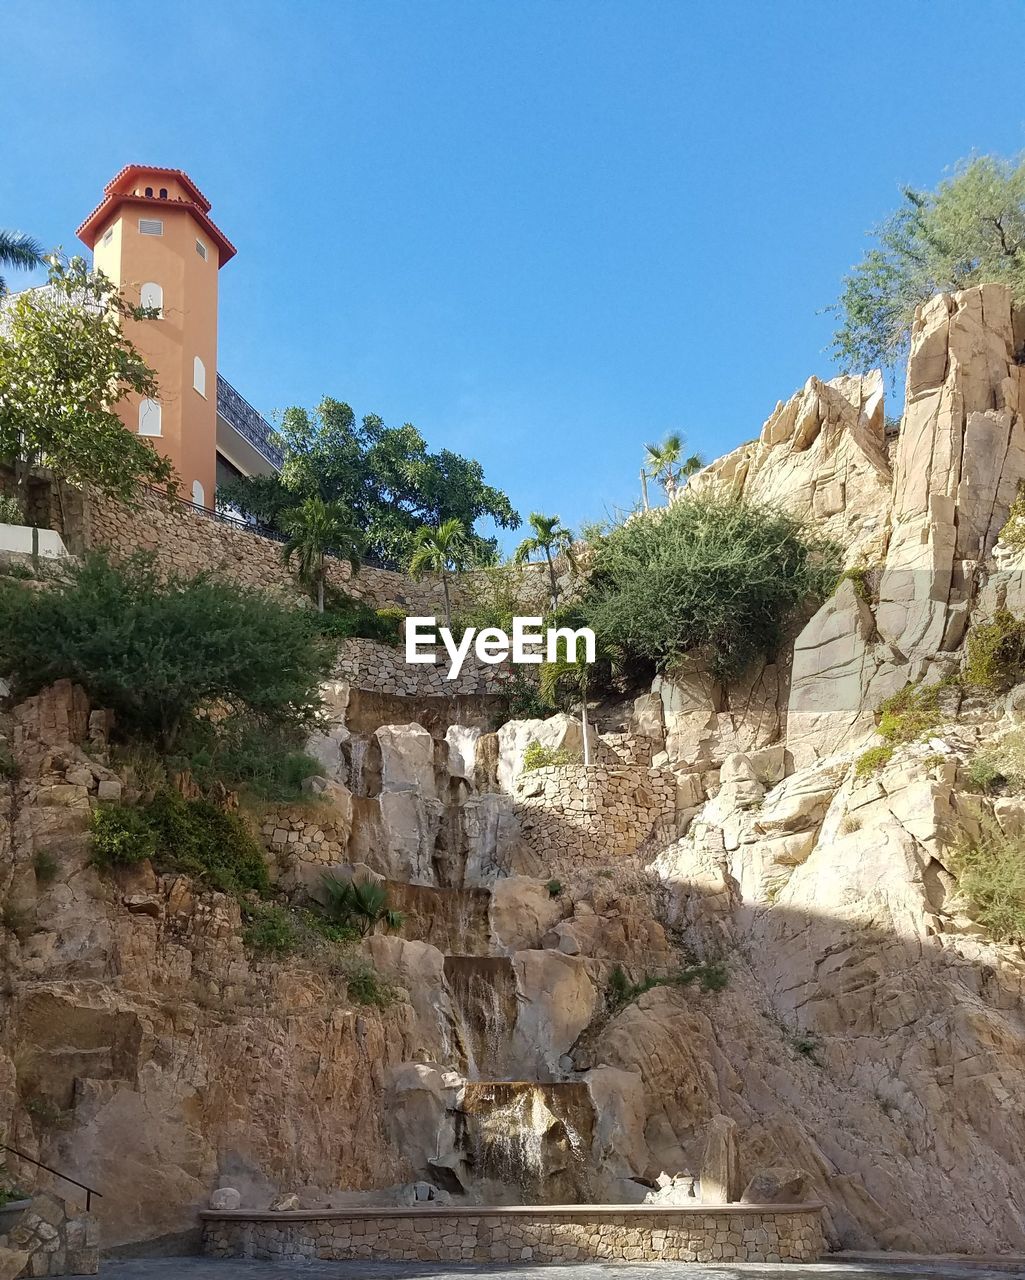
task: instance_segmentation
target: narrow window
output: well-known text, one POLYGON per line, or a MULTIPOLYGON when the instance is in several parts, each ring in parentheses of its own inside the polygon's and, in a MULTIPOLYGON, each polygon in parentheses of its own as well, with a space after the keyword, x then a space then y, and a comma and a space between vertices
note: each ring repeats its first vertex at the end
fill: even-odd
POLYGON ((168 195, 168 190, 165 188, 161 188, 159 192, 159 197, 162 199, 167 199, 168 195))
POLYGON ((139 407, 139 426, 138 430, 140 435, 156 437, 161 436, 161 407, 160 402, 154 399, 143 399, 139 407))
POLYGON ((205 494, 203 485, 200 481, 194 480, 192 486, 192 502, 196 505, 201 506, 205 506, 205 494))
POLYGON ((205 367, 200 357, 196 356, 194 359, 194 389, 205 398, 206 394, 206 388, 205 367))
POLYGON ((198 239, 196 241, 196 250, 199 256, 205 260, 207 259, 207 249, 204 243, 198 239))
POLYGON ((163 221, 154 219, 139 219, 139 233, 145 235, 162 236, 163 232, 163 221))
POLYGON ((158 283, 148 282, 142 285, 140 293, 140 306, 155 309, 159 312, 159 318, 163 318, 163 297, 162 288, 158 283))
POLYGON ((109 245, 113 238, 113 229, 112 227, 107 230, 102 238, 102 243, 104 246, 109 245))
POLYGON ((145 187, 145 197, 153 197, 153 187, 145 187))

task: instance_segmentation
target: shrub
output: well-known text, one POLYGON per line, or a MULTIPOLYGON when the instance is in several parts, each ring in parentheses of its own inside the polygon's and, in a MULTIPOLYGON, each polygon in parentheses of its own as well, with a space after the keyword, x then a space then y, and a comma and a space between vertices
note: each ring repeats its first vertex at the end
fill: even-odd
POLYGON ((838 580, 837 587, 844 581, 851 581, 856 594, 862 601, 871 602, 872 598, 872 592, 869 577, 869 570, 865 567, 853 567, 843 572, 838 580))
POLYGON ((727 988, 729 981, 728 969, 723 962, 716 961, 702 963, 689 966, 682 970, 676 981, 684 985, 697 981, 702 991, 710 992, 723 990, 727 988))
POLYGON ((555 898, 559 897, 563 891, 563 886, 561 881, 557 879, 550 879, 546 886, 550 897, 555 898))
POLYGON ((869 776, 886 765, 892 758, 896 747, 890 744, 881 744, 868 749, 859 756, 855 766, 855 777, 862 778, 869 776))
POLYGON ((999 536, 1001 542, 1008 546, 1019 549, 1025 546, 1025 489, 1019 487, 1019 491, 1009 511, 1007 520, 999 536))
POLYGON ((1010 732, 973 756, 966 770, 967 780, 976 788, 983 791, 1002 791, 1012 794, 1025 794, 1025 730, 1017 729, 1010 732))
POLYGON ((225 811, 204 798, 185 799, 178 792, 167 789, 160 792, 146 808, 145 817, 156 838, 156 858, 159 866, 193 875, 223 892, 254 890, 264 893, 269 885, 264 855, 244 819, 238 814, 225 811))
POLYGON ((333 665, 329 647, 317 637, 306 612, 289 609, 257 591, 218 581, 207 574, 161 581, 151 557, 137 555, 116 565, 100 553, 92 553, 81 563, 70 562, 54 572, 51 590, 38 591, 12 581, 0 580, 0 666, 14 672, 14 695, 23 698, 64 677, 83 685, 93 702, 113 710, 126 733, 158 740, 166 750, 174 745, 183 727, 206 707, 249 712, 269 724, 294 727, 312 723, 319 704, 319 686, 333 665))
POLYGON ((301 936, 293 913, 283 906, 273 903, 259 903, 244 906, 243 943, 257 953, 285 956, 296 952, 301 945, 301 936))
POLYGON ((997 611, 990 622, 972 626, 967 639, 964 679, 968 683, 993 692, 999 692, 1020 680, 1025 674, 1025 619, 1017 619, 1006 608, 997 611))
POLYGON ((91 843, 93 862, 104 867, 129 866, 155 856, 157 844, 156 834, 142 810, 115 804, 102 804, 93 809, 90 816, 91 843))
POLYGON ((961 892, 974 904, 976 920, 999 942, 1025 942, 1025 836, 1004 834, 994 818, 983 817, 978 838, 965 837, 954 848, 951 861, 961 892))
POLYGON ((383 924, 386 930, 399 929, 403 922, 403 914, 390 907, 387 886, 382 882, 371 879, 346 880, 330 874, 323 874, 321 885, 326 900, 324 911, 327 920, 346 929, 354 929, 363 937, 375 932, 379 924, 383 924))
POLYGON ((878 732, 888 743, 896 744, 910 742, 933 730, 941 723, 942 717, 938 702, 940 689, 938 685, 924 686, 917 684, 908 684, 904 688, 881 703, 876 712, 878 732))
POLYGON ((264 723, 258 717, 242 714, 215 723, 208 720, 195 722, 187 728, 170 763, 180 769, 187 769, 200 787, 208 791, 220 784, 234 790, 242 790, 259 800, 274 803, 292 802, 301 798, 303 781, 322 772, 322 765, 304 752, 305 733, 264 723))
POLYGON ((378 610, 338 589, 330 589, 326 595, 325 612, 314 615, 313 623, 321 634, 336 639, 365 638, 396 647, 402 638, 405 616, 402 610, 394 607, 386 607, 378 610))
POLYGON ((612 1011, 617 1011, 646 992, 660 986, 686 986, 697 981, 703 993, 722 991, 728 986, 729 978, 727 966, 721 961, 694 963, 685 967, 676 975, 668 977, 657 977, 647 976, 638 983, 632 983, 619 964, 612 969, 606 991, 606 1005, 612 1011))
POLYGON ((835 584, 840 568, 838 549, 812 533, 791 515, 713 494, 685 495, 670 507, 632 517, 600 538, 594 549, 593 570, 581 601, 581 612, 607 651, 622 653, 629 663, 667 668, 685 655, 698 655, 719 679, 739 674, 754 658, 774 651, 785 625, 805 606, 821 602, 835 584))
POLYGON ((515 670, 513 676, 503 685, 503 691, 506 702, 506 714, 503 718, 502 723, 506 719, 544 719, 551 715, 552 709, 541 696, 537 683, 515 670))
POLYGON ((0 494, 0 523, 20 526, 26 523, 17 499, 9 495, 0 494))
POLYGON ((525 773, 545 767, 560 767, 579 763, 578 757, 567 749, 546 747, 536 741, 531 741, 525 749, 521 772, 525 773))
POLYGON ((340 975, 344 978, 348 994, 352 1000, 362 1005, 381 1008, 388 1007, 395 999, 395 993, 390 985, 382 980, 380 975, 369 962, 359 957, 350 957, 341 969, 340 975))

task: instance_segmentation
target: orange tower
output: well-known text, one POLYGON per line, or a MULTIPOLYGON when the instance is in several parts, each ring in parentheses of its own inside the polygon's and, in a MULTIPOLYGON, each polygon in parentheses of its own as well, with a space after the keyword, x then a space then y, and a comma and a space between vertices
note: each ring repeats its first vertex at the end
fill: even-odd
POLYGON ((127 165, 105 187, 104 199, 77 230, 77 235, 94 253, 94 264, 120 288, 130 302, 159 309, 160 319, 129 323, 130 336, 148 364, 155 370, 159 389, 155 399, 127 398, 118 409, 128 429, 152 438, 157 448, 170 459, 181 479, 183 494, 199 505, 213 507, 215 500, 217 437, 217 343, 218 271, 237 251, 209 217, 210 203, 183 170, 127 165))

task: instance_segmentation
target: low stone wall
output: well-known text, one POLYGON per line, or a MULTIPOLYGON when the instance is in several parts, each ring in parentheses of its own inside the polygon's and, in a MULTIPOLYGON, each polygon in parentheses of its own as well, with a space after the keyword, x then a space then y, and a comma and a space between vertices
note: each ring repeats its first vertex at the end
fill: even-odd
MULTIPOLYGON (((172 502, 151 491, 141 493, 137 510, 111 499, 90 498, 72 523, 82 527, 68 530, 65 540, 84 549, 105 547, 121 557, 143 549, 154 554, 162 571, 191 575, 209 569, 247 586, 297 596, 296 580, 283 561, 281 543, 206 516, 188 506, 172 502)), ((444 604, 440 581, 430 577, 417 582, 404 574, 366 566, 353 576, 349 561, 327 558, 327 581, 375 607, 397 606, 407 612, 429 615, 443 615, 444 604)))
POLYGON ((42 1192, 33 1197, 30 1205, 15 1225, 5 1232, 0 1231, 0 1273, 28 1277, 40 1277, 97 1274, 99 1261, 97 1221, 93 1216, 68 1204, 58 1196, 42 1192), (3 1270, 4 1250, 26 1255, 23 1269, 12 1272, 3 1270))
POLYGON ((406 664, 403 648, 392 648, 367 639, 355 638, 342 642, 334 676, 364 691, 407 697, 445 697, 500 694, 512 675, 513 669, 509 664, 491 665, 482 663, 471 653, 455 681, 444 678, 450 666, 444 653, 437 664, 406 664))
POLYGON ((603 764, 586 767, 577 764, 562 766, 547 766, 521 774, 516 783, 515 797, 518 803, 523 834, 536 853, 546 859, 561 854, 605 858, 632 854, 653 835, 668 836, 675 830, 677 786, 675 775, 669 771, 635 765, 612 766, 603 764))
POLYGON ((364 1259, 431 1262, 584 1261, 779 1262, 816 1260, 824 1250, 820 1205, 811 1203, 793 1206, 702 1206, 668 1209, 658 1206, 587 1206, 487 1208, 390 1209, 269 1213, 204 1213, 204 1250, 209 1256, 267 1259, 364 1259))

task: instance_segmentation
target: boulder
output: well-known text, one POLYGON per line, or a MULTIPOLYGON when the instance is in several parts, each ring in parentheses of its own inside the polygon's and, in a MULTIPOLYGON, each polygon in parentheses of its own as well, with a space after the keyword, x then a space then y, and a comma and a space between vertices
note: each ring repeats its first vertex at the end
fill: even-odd
POLYGON ((209 1202, 209 1209, 216 1211, 234 1211, 239 1209, 241 1205, 241 1193, 234 1187, 222 1187, 214 1190, 211 1194, 209 1202))
POLYGON ((8 1249, 0 1246, 0 1280, 14 1280, 22 1274, 29 1261, 30 1254, 25 1251, 8 1249))
POLYGON ((402 792, 415 791, 425 798, 435 798, 437 794, 434 757, 434 741, 430 733, 418 724, 395 725, 387 724, 379 727, 374 734, 381 761, 381 792, 402 792))
POLYGON ((808 1178, 807 1174, 802 1170, 786 1166, 776 1166, 757 1171, 747 1184, 741 1196, 742 1202, 750 1204, 794 1204, 800 1202, 803 1197, 808 1178))
POLYGON ((300 1209, 300 1198, 298 1194, 294 1193, 284 1193, 274 1199, 268 1208, 268 1212, 292 1212, 300 1209))

